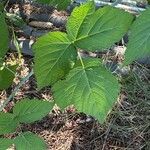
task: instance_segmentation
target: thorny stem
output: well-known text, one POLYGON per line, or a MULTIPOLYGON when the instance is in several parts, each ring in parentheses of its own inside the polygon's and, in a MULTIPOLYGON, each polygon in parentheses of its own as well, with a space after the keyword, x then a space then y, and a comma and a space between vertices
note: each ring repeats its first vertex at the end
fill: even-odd
POLYGON ((0 107, 0 111, 2 111, 5 107, 11 100, 15 95, 16 93, 25 82, 33 75, 33 69, 26 77, 21 80, 21 81, 11 94, 8 98, 9 99, 6 99, 2 105, 0 107))

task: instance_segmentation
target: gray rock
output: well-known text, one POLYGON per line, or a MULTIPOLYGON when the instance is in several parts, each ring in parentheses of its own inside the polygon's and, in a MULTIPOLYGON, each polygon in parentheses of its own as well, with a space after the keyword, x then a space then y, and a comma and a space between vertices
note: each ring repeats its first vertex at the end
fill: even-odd
POLYGON ((21 28, 21 29, 26 36, 31 36, 32 32, 32 31, 35 29, 27 25, 26 25, 21 28))
POLYGON ((49 32, 48 30, 33 30, 32 34, 30 34, 34 37, 38 37, 37 38, 49 32))
POLYGON ((36 14, 32 14, 26 17, 28 17, 28 20, 43 21, 44 22, 50 21, 50 19, 51 15, 49 14, 42 13, 44 14, 41 13, 39 14, 34 13, 36 14))

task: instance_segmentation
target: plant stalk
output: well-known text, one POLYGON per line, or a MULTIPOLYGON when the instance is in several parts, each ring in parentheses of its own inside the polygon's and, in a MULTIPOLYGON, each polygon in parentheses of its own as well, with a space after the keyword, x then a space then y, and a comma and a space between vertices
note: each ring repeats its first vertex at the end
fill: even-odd
POLYGON ((13 40, 13 42, 14 44, 18 53, 19 64, 20 62, 21 64, 21 60, 22 56, 20 46, 17 40, 14 30, 13 26, 12 28, 13 40))
POLYGON ((11 94, 4 102, 0 107, 0 111, 2 111, 5 107, 12 99, 15 95, 16 93, 25 82, 33 75, 33 69, 26 77, 21 80, 21 81, 11 94))
POLYGON ((78 52, 78 56, 80 60, 81 64, 84 70, 85 67, 81 56, 81 55, 79 51, 78 52))

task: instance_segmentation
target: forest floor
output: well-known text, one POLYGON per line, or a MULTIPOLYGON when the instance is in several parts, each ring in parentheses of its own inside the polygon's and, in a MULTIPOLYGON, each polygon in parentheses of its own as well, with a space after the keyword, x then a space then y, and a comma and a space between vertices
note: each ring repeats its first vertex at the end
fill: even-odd
MULTIPOLYGON (((118 100, 111 112, 109 114, 104 124, 100 124, 98 121, 93 118, 82 113, 78 113, 73 106, 68 107, 63 113, 56 105, 50 114, 43 118, 42 120, 32 124, 26 124, 17 129, 16 133, 7 135, 5 136, 11 138, 23 131, 31 131, 37 134, 45 140, 48 146, 48 150, 150 150, 150 65, 145 66, 137 63, 135 63, 131 66, 132 70, 128 75, 124 77, 120 80, 122 87, 118 100)), ((18 90, 13 99, 6 107, 3 111, 10 112, 12 108, 16 102, 23 98, 33 98, 44 99, 49 101, 53 100, 53 96, 51 92, 51 88, 47 87, 38 92, 36 80, 34 76, 33 76, 18 90)), ((0 101, 6 100, 11 93, 14 89, 19 83, 20 79, 28 75, 31 70, 33 66, 33 56, 28 54, 25 52, 22 56, 21 60, 18 59, 18 53, 10 50, 7 55, 7 61, 20 61, 17 74, 13 84, 8 90, 0 91, 0 101)), ((45 29, 50 31, 59 30, 66 30, 62 26, 61 21, 66 19, 67 15, 63 13, 58 14, 63 18, 58 25, 58 19, 56 24, 57 25, 50 29, 45 29)), ((21 29, 15 28, 15 32, 17 33, 19 38, 24 38, 27 40, 34 40, 38 37, 27 35, 23 32, 20 32, 21 29)), ((28 7, 24 7, 29 14, 30 18, 25 18, 31 21, 34 17, 31 12, 29 12, 29 5, 25 5, 28 7)), ((20 6, 12 4, 14 5, 9 6, 9 10, 13 11, 13 12, 20 8, 20 6)), ((42 33, 43 35, 43 28, 39 33, 39 28, 32 27, 32 35, 35 30, 38 35, 42 33)), ((58 15, 56 12, 53 14, 58 15)))
MULTIPOLYGON (((53 111, 48 115, 40 121, 36 122, 37 123, 23 125, 19 128, 17 132, 11 135, 9 133, 8 137, 12 137, 23 131, 31 131, 37 134, 45 140, 48 145, 48 150, 149 150, 150 148, 150 83, 150 68, 135 64, 134 65, 135 70, 129 75, 121 80, 122 88, 121 92, 119 96, 118 101, 108 116, 106 122, 103 124, 101 124, 93 118, 82 113, 77 112, 74 107, 68 107, 63 113, 58 107, 54 107, 53 111)), ((5 109, 7 111, 11 111, 11 109, 17 101, 23 98, 31 98, 45 99, 51 102, 52 98, 52 94, 50 88, 46 88, 40 91, 37 91, 36 81, 33 75, 25 84, 24 84, 16 94, 13 101, 10 102, 5 109)), ((18 70, 18 74, 23 77, 27 75, 32 65, 32 58, 25 57, 21 60, 24 60, 23 63, 18 70)), ((10 88, 7 92, 2 92, 0 97, 7 97, 11 91, 10 92, 10 88)), ((15 78, 13 87, 15 87, 18 83, 18 78, 15 78)))

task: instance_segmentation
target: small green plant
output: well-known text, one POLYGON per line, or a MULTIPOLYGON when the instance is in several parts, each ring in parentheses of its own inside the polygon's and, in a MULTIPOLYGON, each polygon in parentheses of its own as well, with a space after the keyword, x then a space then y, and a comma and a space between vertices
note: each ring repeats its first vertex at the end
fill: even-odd
POLYGON ((9 44, 9 34, 8 25, 6 23, 6 19, 5 21, 6 15, 6 14, 3 10, 3 5, 4 4, 0 3, 1 4, 0 19, 0 90, 3 90, 9 88, 9 87, 12 83, 15 76, 17 65, 12 63, 12 64, 7 65, 9 64, 5 63, 5 56, 8 50, 9 44))
POLYGON ((9 65, 9 66, 5 64, 1 66, 0 69, 0 90, 3 90, 9 88, 12 83, 13 80, 15 76, 15 73, 17 65, 9 65))
MULTIPOLYGON (((38 120, 40 120, 44 117, 49 113, 53 106, 53 103, 45 101, 34 99, 35 100, 23 99, 15 105, 13 109, 13 113, 7 113, 1 112, 0 115, 0 135, 15 132, 16 128, 21 124, 19 123, 32 123, 38 120)), ((14 139, 0 138, 0 150, 5 150, 13 144, 15 144, 16 149, 19 150, 25 150, 29 149, 32 150, 39 149, 37 150, 42 150, 46 149, 46 145, 42 139, 30 132, 24 132, 26 133, 22 133, 14 139)))
POLYGON ((130 40, 126 51, 124 64, 127 65, 141 56, 144 56, 150 53, 149 49, 150 37, 149 39, 150 25, 150 21, 147 19, 150 14, 150 9, 149 9, 142 13, 134 23, 133 22, 134 17, 129 13, 119 9, 108 6, 95 10, 94 2, 89 2, 76 8, 75 8, 72 13, 68 20, 66 25, 66 29, 67 33, 59 32, 52 32, 39 38, 33 47, 35 55, 34 61, 35 61, 34 71, 36 76, 39 89, 40 89, 46 86, 53 85, 52 88, 55 102, 63 109, 67 106, 72 104, 76 106, 79 111, 95 117, 102 123, 104 122, 106 117, 108 113, 111 109, 116 101, 120 90, 120 85, 116 77, 101 64, 98 59, 90 58, 85 59, 80 56, 80 50, 92 51, 93 52, 98 51, 102 51, 120 40, 129 30, 131 25, 130 35, 129 36, 130 40), (132 22, 134 24, 131 26, 132 22))
POLYGON ((52 89, 54 93, 54 100, 62 109, 69 105, 74 104, 78 110, 87 114, 95 116, 101 123, 104 121, 108 112, 116 101, 119 93, 120 86, 115 76, 109 71, 101 64, 100 64, 98 59, 85 59, 81 58, 80 53, 80 49, 91 51, 101 51, 109 47, 116 42, 119 41, 128 30, 133 20, 133 16, 125 11, 108 6, 102 8, 95 11, 95 6, 93 2, 89 2, 74 9, 71 15, 68 20, 66 27, 67 29, 67 33, 57 32, 52 32, 38 39, 36 43, 33 48, 35 52, 35 64, 34 69, 38 84, 39 89, 50 85, 54 85, 52 89), (60 81, 59 80, 65 78, 66 80, 60 81))
MULTIPOLYGON (((9 48, 9 44, 10 38, 9 31, 10 27, 8 26, 11 25, 20 26, 24 24, 23 20, 19 16, 10 14, 5 11, 4 8, 4 3, 7 1, 4 1, 0 2, 0 90, 8 89, 12 83, 15 76, 17 66, 19 66, 16 63, 12 62, 8 64, 7 63, 5 60, 5 56, 9 48), (9 25, 7 25, 8 23, 9 25)), ((12 31, 13 33, 14 43, 18 50, 18 44, 16 38, 14 38, 15 36, 14 31, 12 31)), ((20 52, 18 51, 18 55, 19 55, 19 60, 21 54, 19 54, 20 52)), ((13 30, 12 28, 11 30, 13 30)))

